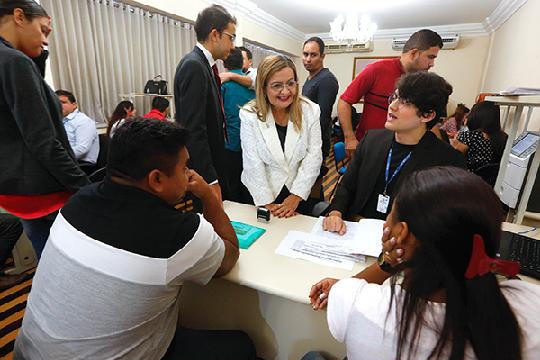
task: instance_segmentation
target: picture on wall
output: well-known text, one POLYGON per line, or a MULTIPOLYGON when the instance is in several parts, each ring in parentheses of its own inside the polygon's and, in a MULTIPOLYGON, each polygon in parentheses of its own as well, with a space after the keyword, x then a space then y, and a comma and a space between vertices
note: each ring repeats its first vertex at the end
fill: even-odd
POLYGON ((381 56, 377 57, 356 57, 354 58, 353 69, 353 75, 352 79, 354 80, 358 74, 359 74, 370 64, 380 60, 385 59, 397 58, 400 56, 381 56))

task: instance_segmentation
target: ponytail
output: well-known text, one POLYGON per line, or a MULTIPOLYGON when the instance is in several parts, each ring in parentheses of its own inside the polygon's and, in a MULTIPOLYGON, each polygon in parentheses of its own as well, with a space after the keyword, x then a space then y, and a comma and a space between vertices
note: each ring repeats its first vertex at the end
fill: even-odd
POLYGON ((504 295, 502 294, 500 286, 494 274, 490 273, 466 281, 466 307, 469 337, 473 349, 478 360, 522 360, 521 343, 521 332, 517 319, 504 295))
MULTIPOLYGON (((405 222, 418 243, 411 258, 401 265, 407 268, 401 287, 405 290, 390 302, 389 311, 395 309, 397 328, 396 359, 415 359, 415 352, 422 339, 420 333, 426 322, 430 296, 440 291, 445 295, 445 310, 444 321, 438 330, 437 342, 427 359, 463 360, 468 346, 472 348, 478 360, 522 360, 522 334, 517 320, 492 271, 494 262, 496 270, 511 269, 495 256, 500 243, 502 214, 499 199, 490 186, 477 176, 462 169, 446 167, 434 167, 413 173, 401 184, 400 189, 407 189, 398 193, 393 204, 394 220, 405 222)), ((394 276, 391 282, 391 298, 395 296, 394 288, 397 284, 394 276)))

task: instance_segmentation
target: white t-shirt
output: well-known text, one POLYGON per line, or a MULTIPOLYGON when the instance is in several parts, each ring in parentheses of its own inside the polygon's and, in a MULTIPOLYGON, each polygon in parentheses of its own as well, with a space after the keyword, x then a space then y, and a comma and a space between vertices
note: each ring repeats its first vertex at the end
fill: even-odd
POLYGON ((118 121, 111 127, 110 136, 111 140, 113 136, 116 131, 125 121, 125 119, 122 119, 118 121))
MULTIPOLYGON (((339 281, 332 287, 329 297, 327 317, 330 331, 337 340, 346 344, 348 360, 376 359, 381 360, 395 360, 397 329, 395 318, 395 307, 391 311, 385 324, 386 317, 390 302, 391 290, 389 285, 368 284, 365 280, 352 278, 339 281)), ((517 280, 509 280, 504 283, 513 288, 502 288, 503 293, 509 302, 515 313, 524 336, 523 360, 540 359, 540 286, 517 280)), ((426 359, 434 347, 439 336, 436 330, 442 326, 445 313, 445 304, 439 303, 429 303, 425 316, 427 325, 423 327, 418 344, 417 352, 413 359, 426 359)), ((466 350, 465 359, 472 360, 476 358, 471 348, 466 350)), ((396 297, 403 291, 400 287, 396 286, 396 297)), ((409 347, 405 344, 404 349, 409 347)))

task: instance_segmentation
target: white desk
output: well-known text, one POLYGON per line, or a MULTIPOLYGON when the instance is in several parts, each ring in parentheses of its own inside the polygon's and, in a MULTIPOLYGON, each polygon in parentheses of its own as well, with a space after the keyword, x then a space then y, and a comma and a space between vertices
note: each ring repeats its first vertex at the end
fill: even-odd
MULTIPOLYGON (((309 232, 317 219, 301 215, 288 219, 272 218, 269 224, 257 222, 254 206, 225 202, 225 209, 231 219, 267 229, 266 233, 247 250, 242 250, 238 263, 228 275, 221 279, 214 279, 205 287, 187 283, 182 290, 180 324, 189 327, 215 329, 241 329, 247 332, 253 340, 260 356, 266 359, 284 359, 297 360, 309 350, 323 350, 334 359, 342 359, 345 355, 345 347, 333 339, 328 330, 325 311, 314 312, 309 305, 308 293, 312 285, 325 277, 344 278, 352 276, 376 260, 369 257, 366 264, 356 264, 352 271, 324 266, 302 260, 293 259, 275 254, 275 249, 290 229, 309 232)), ((522 231, 529 228, 518 225, 505 223, 503 228, 507 230, 522 231)), ((540 231, 526 235, 540 239, 540 231)), ((540 283, 532 278, 527 280, 540 283)))

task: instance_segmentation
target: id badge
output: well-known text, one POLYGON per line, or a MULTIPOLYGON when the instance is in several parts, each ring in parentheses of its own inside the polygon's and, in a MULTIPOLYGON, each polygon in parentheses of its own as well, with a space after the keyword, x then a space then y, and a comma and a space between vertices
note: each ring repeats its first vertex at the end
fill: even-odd
POLYGON ((377 211, 381 213, 386 214, 388 209, 389 204, 390 196, 379 194, 378 196, 377 211))

